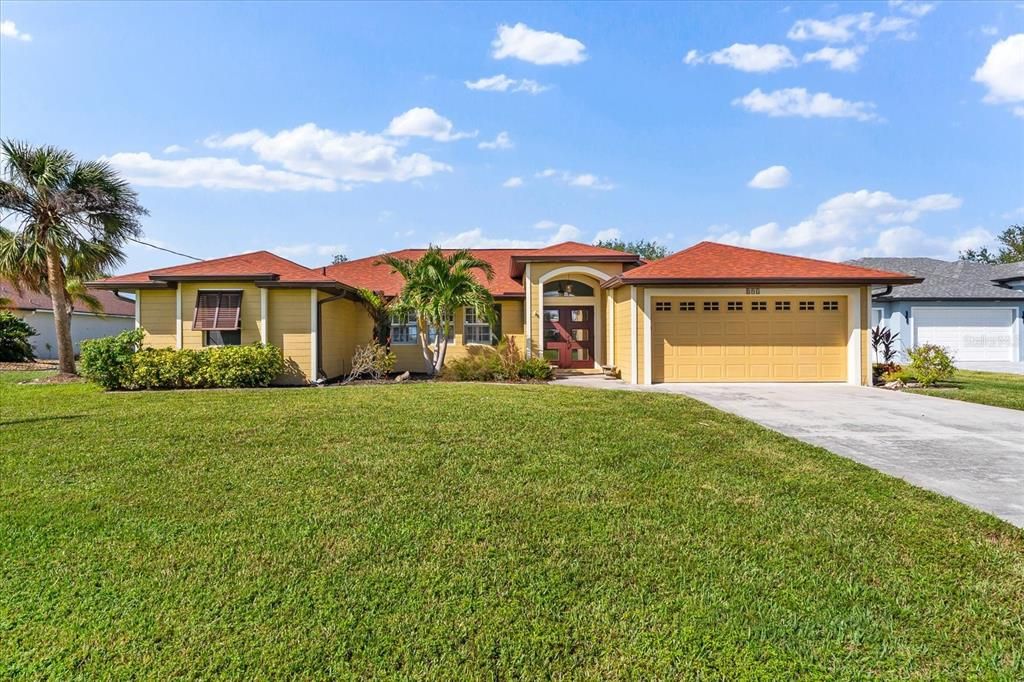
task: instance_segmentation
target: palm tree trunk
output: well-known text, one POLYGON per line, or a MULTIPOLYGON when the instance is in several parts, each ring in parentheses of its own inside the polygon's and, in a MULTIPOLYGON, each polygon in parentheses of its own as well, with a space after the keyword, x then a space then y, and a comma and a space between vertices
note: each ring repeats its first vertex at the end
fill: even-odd
POLYGON ((448 344, 446 331, 444 336, 439 338, 439 342, 434 361, 434 373, 440 373, 443 368, 448 344))
POLYGON ((429 376, 433 376, 434 372, 434 367, 433 354, 429 347, 428 333, 423 328, 422 324, 420 324, 419 335, 420 343, 426 370, 426 372, 429 376))
POLYGON ((50 293, 56 331, 60 372, 66 374, 76 374, 74 355, 71 333, 71 320, 65 287, 65 279, 63 267, 57 245, 51 243, 46 248, 47 277, 50 293))

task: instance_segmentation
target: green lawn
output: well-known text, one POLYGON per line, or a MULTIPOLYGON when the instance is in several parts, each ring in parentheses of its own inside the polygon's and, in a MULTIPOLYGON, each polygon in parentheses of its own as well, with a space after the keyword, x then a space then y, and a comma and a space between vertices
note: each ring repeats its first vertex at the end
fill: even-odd
POLYGON ((86 384, 16 385, 12 373, 0 380, 0 677, 177 677, 656 678, 759 679, 1024 678, 1024 532, 986 515, 680 396, 542 387, 419 383, 348 388, 105 394, 86 384))
POLYGON ((958 370, 955 381, 949 383, 946 388, 928 389, 914 389, 910 392, 1014 409, 1024 410, 1024 375, 958 370))

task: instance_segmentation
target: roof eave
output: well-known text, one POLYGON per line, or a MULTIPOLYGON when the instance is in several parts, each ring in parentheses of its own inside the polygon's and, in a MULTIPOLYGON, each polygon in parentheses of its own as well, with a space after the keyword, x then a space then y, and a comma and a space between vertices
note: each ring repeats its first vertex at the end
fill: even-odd
POLYGON ((657 278, 652 277, 636 278, 620 276, 617 282, 613 282, 614 278, 604 283, 606 287, 619 284, 638 285, 690 285, 697 286, 716 285, 773 284, 796 285, 859 285, 863 286, 880 284, 889 285, 907 285, 920 283, 924 280, 917 278, 804 278, 782 278, 778 277, 768 278, 657 278))
POLYGON ((156 290, 167 289, 173 289, 177 287, 176 282, 162 281, 141 281, 137 282, 123 281, 112 282, 105 280, 97 280, 99 281, 86 282, 85 285, 90 288, 115 291, 130 291, 138 289, 156 290))

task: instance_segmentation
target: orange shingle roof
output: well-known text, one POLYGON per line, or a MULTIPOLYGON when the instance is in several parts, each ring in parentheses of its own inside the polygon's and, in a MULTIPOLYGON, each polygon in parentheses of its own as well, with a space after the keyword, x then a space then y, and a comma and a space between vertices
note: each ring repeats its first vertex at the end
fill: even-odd
MULTIPOLYGON (((0 281, 0 297, 9 299, 11 303, 6 307, 13 309, 30 310, 52 310, 53 306, 48 293, 23 289, 20 293, 11 283, 4 281, 0 281)), ((134 316, 135 305, 133 301, 127 300, 119 297, 113 292, 88 287, 88 293, 96 298, 103 307, 103 314, 109 315, 134 316)), ((74 302, 73 308, 77 312, 91 312, 88 307, 79 302, 74 302)))
MULTIPOLYGON (((401 290, 404 282, 401 276, 391 270, 390 266, 377 264, 382 254, 326 267, 326 274, 352 287, 379 291, 388 296, 397 295, 401 290)), ((477 278, 495 296, 524 296, 523 283, 512 278, 510 270, 512 256, 533 253, 535 249, 472 249, 471 253, 476 257, 489 263, 494 270, 494 277, 489 281, 481 272, 477 278)), ((422 256, 427 249, 405 249, 386 254, 395 257, 414 260, 422 256)), ((457 251, 453 249, 445 249, 444 253, 448 255, 457 251)))
POLYGON ((107 288, 117 285, 145 284, 180 278, 225 277, 234 276, 244 279, 260 278, 271 275, 277 283, 313 283, 336 284, 335 280, 325 275, 321 268, 311 269, 267 251, 254 252, 117 276, 105 279, 97 283, 107 288))
POLYGON ((662 259, 651 262, 626 272, 618 280, 624 283, 659 282, 671 283, 764 282, 796 283, 800 282, 909 283, 920 281, 909 275, 751 249, 704 241, 662 259))

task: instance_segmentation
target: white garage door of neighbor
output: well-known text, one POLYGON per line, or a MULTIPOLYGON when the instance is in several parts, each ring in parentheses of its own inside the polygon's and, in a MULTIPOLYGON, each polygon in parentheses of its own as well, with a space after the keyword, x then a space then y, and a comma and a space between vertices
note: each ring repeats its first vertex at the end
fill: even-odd
POLYGON ((940 345, 952 351, 956 360, 965 361, 1015 361, 1014 310, 1007 308, 914 308, 912 312, 915 330, 915 344, 920 345, 928 343, 940 345))

